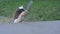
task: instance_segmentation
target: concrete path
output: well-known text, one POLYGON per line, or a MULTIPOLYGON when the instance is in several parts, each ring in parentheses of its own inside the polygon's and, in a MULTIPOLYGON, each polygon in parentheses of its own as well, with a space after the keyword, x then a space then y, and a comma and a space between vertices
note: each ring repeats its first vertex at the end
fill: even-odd
POLYGON ((0 24, 0 34, 60 34, 60 21, 41 21, 39 22, 25 22, 21 24, 22 23, 10 24, 0 24))

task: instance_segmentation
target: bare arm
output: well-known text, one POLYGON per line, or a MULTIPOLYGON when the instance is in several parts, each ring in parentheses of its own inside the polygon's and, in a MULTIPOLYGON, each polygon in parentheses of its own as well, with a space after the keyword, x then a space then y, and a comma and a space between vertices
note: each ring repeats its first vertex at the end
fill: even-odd
POLYGON ((28 11, 26 10, 20 14, 18 18, 19 19, 20 19, 26 15, 28 11))

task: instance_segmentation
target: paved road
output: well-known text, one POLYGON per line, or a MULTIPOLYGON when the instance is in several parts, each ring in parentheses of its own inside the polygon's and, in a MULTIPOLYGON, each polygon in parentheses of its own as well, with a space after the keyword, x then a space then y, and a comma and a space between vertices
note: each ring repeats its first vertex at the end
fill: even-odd
POLYGON ((25 22, 21 24, 22 23, 10 24, 0 24, 0 34, 60 34, 60 21, 41 21, 39 22, 25 22))

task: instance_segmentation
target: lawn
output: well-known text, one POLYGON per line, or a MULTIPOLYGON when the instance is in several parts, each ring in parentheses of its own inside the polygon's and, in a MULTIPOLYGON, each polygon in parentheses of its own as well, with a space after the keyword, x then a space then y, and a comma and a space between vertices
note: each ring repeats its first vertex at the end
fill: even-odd
MULTIPOLYGON (((33 4, 30 10, 29 12, 28 10, 28 13, 25 18, 26 21, 40 21, 53 20, 60 20, 60 0, 33 0, 33 4)), ((0 16, 2 16, 12 18, 16 8, 17 8, 22 5, 26 8, 27 4, 28 4, 29 0, 0 0, 0 16)))

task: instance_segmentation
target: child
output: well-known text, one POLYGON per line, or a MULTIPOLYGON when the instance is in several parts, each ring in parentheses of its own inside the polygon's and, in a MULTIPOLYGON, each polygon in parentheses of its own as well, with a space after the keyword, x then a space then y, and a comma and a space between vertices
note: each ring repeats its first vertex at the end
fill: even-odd
POLYGON ((23 21, 24 20, 24 16, 25 16, 27 12, 28 11, 24 9, 23 6, 20 6, 15 13, 14 19, 14 23, 18 23, 23 21))
POLYGON ((31 8, 33 1, 31 0, 30 1, 28 4, 26 9, 28 9, 26 10, 22 7, 24 6, 20 6, 15 13, 14 19, 14 23, 18 23, 23 21, 24 19, 25 14, 26 16, 27 11, 29 11, 30 7, 31 8))

